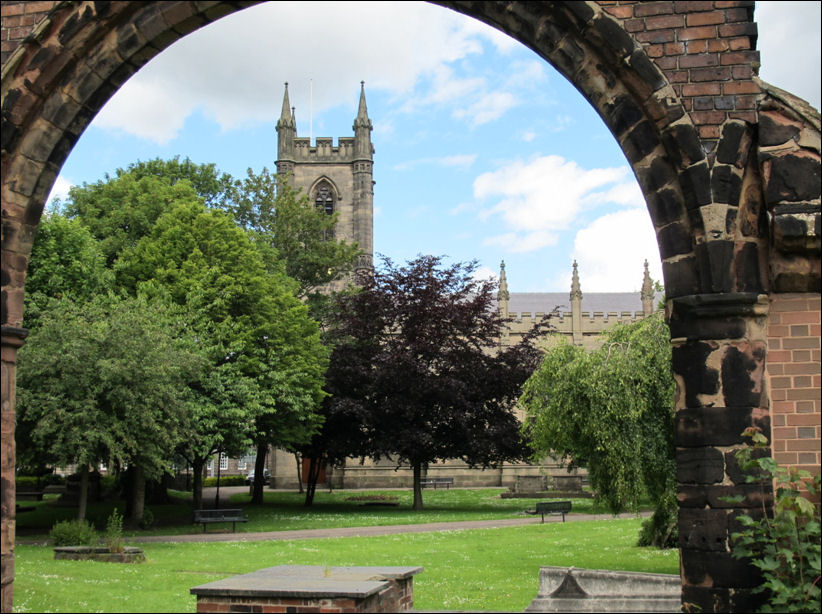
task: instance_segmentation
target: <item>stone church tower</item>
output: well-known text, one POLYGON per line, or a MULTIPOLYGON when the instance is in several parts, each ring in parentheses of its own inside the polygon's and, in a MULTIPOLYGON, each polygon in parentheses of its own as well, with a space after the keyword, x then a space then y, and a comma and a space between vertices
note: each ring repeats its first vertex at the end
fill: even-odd
POLYGON ((295 110, 290 104, 286 82, 281 115, 276 125, 278 140, 278 157, 276 163, 278 175, 291 175, 292 185, 303 190, 312 202, 328 213, 338 213, 338 221, 335 231, 337 238, 358 244, 363 253, 356 265, 358 269, 373 268, 373 161, 374 150, 371 140, 372 123, 368 117, 363 82, 361 88, 358 111, 353 125, 354 137, 340 137, 335 147, 331 137, 317 137, 313 147, 309 138, 297 138, 295 110))

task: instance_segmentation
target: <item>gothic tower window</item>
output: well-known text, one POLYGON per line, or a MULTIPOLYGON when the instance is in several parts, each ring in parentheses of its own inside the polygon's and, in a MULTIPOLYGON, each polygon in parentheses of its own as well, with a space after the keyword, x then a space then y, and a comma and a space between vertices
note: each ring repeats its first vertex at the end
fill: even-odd
POLYGON ((333 214, 335 209, 334 204, 334 197, 332 188, 327 182, 323 181, 317 188, 316 192, 315 201, 316 206, 330 215, 333 214))

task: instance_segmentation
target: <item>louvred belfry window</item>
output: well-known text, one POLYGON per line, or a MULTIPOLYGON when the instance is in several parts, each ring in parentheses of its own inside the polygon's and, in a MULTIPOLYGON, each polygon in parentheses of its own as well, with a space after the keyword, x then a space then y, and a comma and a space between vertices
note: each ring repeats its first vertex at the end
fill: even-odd
POLYGON ((330 187, 327 183, 321 183, 318 188, 316 193, 315 202, 317 207, 323 210, 330 215, 334 213, 334 202, 333 193, 330 187))

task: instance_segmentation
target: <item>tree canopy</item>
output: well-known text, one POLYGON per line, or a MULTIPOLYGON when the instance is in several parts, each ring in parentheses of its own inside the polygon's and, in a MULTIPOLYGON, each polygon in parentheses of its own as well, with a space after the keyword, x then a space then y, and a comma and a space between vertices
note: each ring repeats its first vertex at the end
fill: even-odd
MULTIPOLYGON (((539 353, 530 337, 514 348, 499 348, 502 322, 496 311, 494 282, 475 280, 476 263, 444 265, 441 257, 421 256, 402 267, 383 257, 382 267, 361 278, 362 289, 353 295, 339 297, 331 335, 334 345, 328 380, 329 397, 325 408, 329 425, 349 420, 348 456, 389 457, 414 468, 415 509, 422 508, 420 481, 422 468, 439 460, 459 458, 473 466, 488 467, 504 461, 521 459, 527 454, 513 409, 522 385, 537 364, 539 353)), ((347 451, 337 442, 328 449, 336 461, 347 451)))
POLYGON ((357 248, 323 240, 329 221, 288 187, 277 192, 276 179, 265 170, 241 182, 217 170, 214 165, 177 159, 136 162, 95 183, 73 187, 65 204, 41 226, 32 254, 27 310, 32 322, 51 297, 72 297, 87 302, 102 291, 173 303, 197 340, 195 352, 206 360, 207 367, 188 382, 188 437, 175 449, 196 466, 215 453, 244 451, 252 441, 295 445, 305 441, 318 426, 316 408, 323 397, 322 385, 328 352, 320 343, 319 328, 300 299, 308 285, 349 267, 357 248), (280 251, 292 232, 299 233, 297 249, 280 251), (305 281, 291 279, 286 272, 312 269, 305 281), (248 219, 232 217, 245 206, 256 213, 248 219))
POLYGON ((200 387, 199 428, 192 431, 205 437, 195 458, 198 463, 226 443, 223 427, 226 421, 219 418, 228 401, 234 407, 235 433, 245 431, 258 444, 294 445, 308 440, 318 425, 315 411, 324 395, 322 388, 328 353, 321 342, 317 323, 309 317, 307 308, 295 295, 296 283, 285 274, 283 262, 275 271, 266 266, 258 246, 223 212, 208 209, 200 203, 179 203, 157 220, 150 234, 122 253, 116 267, 117 282, 131 291, 158 285, 190 313, 190 324, 208 350, 211 363, 220 379, 200 387))
POLYGON ((524 386, 521 402, 526 412, 524 431, 529 438, 537 456, 549 454, 565 461, 571 466, 585 466, 588 470, 591 484, 597 497, 605 501, 614 514, 627 509, 637 511, 644 497, 649 497, 657 507, 658 520, 669 537, 673 529, 676 485, 673 438, 674 382, 671 370, 670 334, 661 311, 635 323, 618 325, 604 333, 604 344, 592 352, 562 342, 548 351, 539 367, 524 386))
MULTIPOLYGON (((63 466, 77 463, 81 469, 103 462, 122 468, 129 464, 138 467, 145 477, 156 478, 169 468, 169 450, 173 449, 187 430, 188 383, 198 377, 202 364, 194 343, 177 311, 161 301, 139 297, 123 299, 102 295, 83 302, 75 302, 67 298, 53 301, 43 313, 19 355, 18 419, 33 440, 35 446, 50 462, 63 466)), ((81 518, 85 507, 83 500, 80 510, 81 518)))

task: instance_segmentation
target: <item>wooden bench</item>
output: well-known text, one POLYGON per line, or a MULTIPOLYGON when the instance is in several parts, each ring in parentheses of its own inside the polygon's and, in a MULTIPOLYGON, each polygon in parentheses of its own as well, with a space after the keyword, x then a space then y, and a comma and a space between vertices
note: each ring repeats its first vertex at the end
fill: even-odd
POLYGON ((542 519, 542 523, 544 523, 545 514, 562 514, 562 521, 565 522, 565 514, 570 512, 572 508, 572 501, 551 501, 549 502, 537 502, 535 510, 526 510, 526 513, 534 515, 540 514, 542 519))
POLYGON ((420 482, 422 488, 432 486, 436 489, 440 486, 445 486, 448 490, 454 484, 454 480, 451 476, 446 478, 421 478, 420 482))
POLYGON ((194 510, 194 523, 201 523, 203 526, 203 532, 206 533, 206 524, 221 522, 232 522, 232 532, 236 532, 236 522, 248 522, 248 518, 243 515, 242 509, 212 509, 210 510, 194 510))
POLYGON ((17 491, 15 494, 16 500, 23 501, 43 501, 44 491, 17 491))

